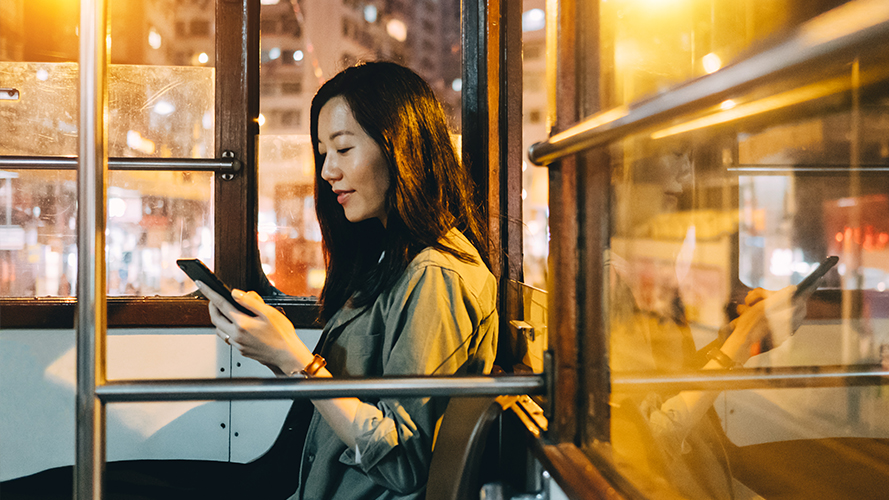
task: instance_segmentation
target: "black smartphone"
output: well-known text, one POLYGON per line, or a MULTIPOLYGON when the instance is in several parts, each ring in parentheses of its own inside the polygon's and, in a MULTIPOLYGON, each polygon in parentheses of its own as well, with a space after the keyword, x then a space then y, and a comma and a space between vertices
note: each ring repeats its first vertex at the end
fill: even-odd
POLYGON ((176 262, 186 275, 194 281, 200 281, 217 293, 223 297, 239 311, 250 316, 257 316, 254 313, 240 304, 232 297, 230 288, 211 271, 203 262, 198 259, 178 259, 176 262))
POLYGON ((795 298, 807 293, 817 287, 819 280, 833 267, 838 263, 839 257, 837 256, 830 256, 823 260, 816 269, 807 276, 798 284, 793 296, 795 298))

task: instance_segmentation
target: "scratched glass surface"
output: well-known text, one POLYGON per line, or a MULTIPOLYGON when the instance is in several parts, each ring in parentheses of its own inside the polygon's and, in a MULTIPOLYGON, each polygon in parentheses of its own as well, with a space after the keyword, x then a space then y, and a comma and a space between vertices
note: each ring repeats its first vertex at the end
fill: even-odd
MULTIPOLYGON (((198 257, 213 268, 213 235, 212 172, 146 172, 110 171, 108 180, 106 248, 107 293, 112 296, 180 295, 194 290, 193 283, 173 264, 179 257, 198 257)), ((76 239, 76 172, 72 170, 0 170, 0 297, 73 296, 76 285, 77 262, 76 239)))
MULTIPOLYGON (((108 76, 108 150, 111 157, 150 157, 211 158, 214 152, 214 68, 200 67, 111 65, 108 76)), ((78 108, 78 72, 76 63, 38 63, 0 62, 0 88, 15 89, 19 98, 0 100, 0 155, 29 156, 72 156, 77 154, 78 108)))

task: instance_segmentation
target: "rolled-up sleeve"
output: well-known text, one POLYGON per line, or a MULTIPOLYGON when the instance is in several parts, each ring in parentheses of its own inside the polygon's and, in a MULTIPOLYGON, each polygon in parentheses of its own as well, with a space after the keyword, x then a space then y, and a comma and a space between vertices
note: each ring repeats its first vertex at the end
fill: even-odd
POLYGON ((666 451, 667 455, 684 454, 691 450, 686 439, 694 422, 691 421, 688 408, 684 400, 677 395, 663 402, 659 396, 651 394, 647 397, 640 406, 641 411, 648 421, 654 438, 662 447, 666 451))

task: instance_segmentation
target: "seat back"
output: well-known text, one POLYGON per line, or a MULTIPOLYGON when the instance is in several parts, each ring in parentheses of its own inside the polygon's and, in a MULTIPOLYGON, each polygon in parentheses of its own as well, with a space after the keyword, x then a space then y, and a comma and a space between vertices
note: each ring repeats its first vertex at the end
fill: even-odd
POLYGON ((457 500, 478 499, 481 485, 480 474, 481 461, 488 435, 492 425, 503 412, 504 406, 496 397, 452 397, 449 402, 443 417, 432 456, 427 487, 426 500, 457 500))

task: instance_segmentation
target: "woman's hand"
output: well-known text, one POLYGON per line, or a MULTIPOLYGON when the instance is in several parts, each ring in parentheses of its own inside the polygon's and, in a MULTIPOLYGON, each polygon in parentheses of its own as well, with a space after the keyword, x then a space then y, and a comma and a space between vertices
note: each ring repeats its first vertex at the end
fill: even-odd
POLYGON ((806 296, 793 298, 793 294, 796 290, 796 286, 792 285, 777 291, 771 291, 759 288, 750 291, 745 299, 745 303, 736 307, 740 316, 731 323, 732 332, 723 347, 723 351, 734 350, 736 354, 729 354, 736 362, 744 363, 752 354, 751 349, 756 349, 765 337, 770 336, 772 345, 776 347, 786 341, 802 323, 806 315, 806 296))
POLYGON ((254 292, 245 293, 239 290, 233 290, 232 295, 236 301, 254 313, 256 318, 237 311, 228 301, 200 282, 196 282, 199 289, 209 300, 209 314, 218 335, 245 356, 254 359, 267 366, 278 375, 292 373, 301 369, 312 360, 313 355, 295 333, 292 323, 278 310, 268 305, 254 292))

